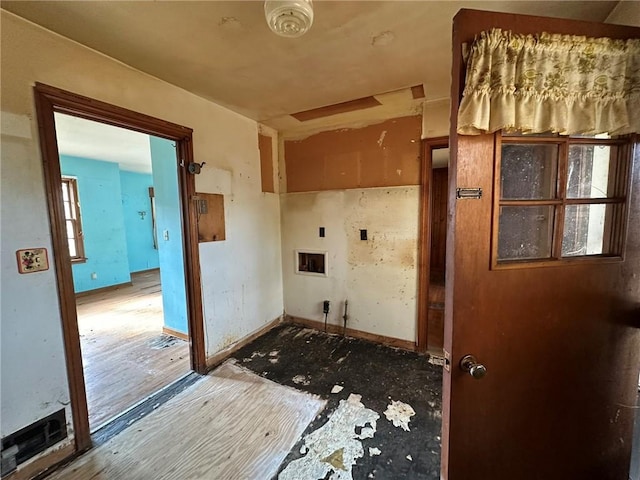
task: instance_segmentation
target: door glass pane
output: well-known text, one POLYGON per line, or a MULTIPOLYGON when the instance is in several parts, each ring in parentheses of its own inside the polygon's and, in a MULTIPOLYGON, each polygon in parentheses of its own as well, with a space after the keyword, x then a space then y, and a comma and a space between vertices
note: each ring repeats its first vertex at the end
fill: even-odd
POLYGON ((555 198, 558 152, 559 146, 555 144, 503 144, 501 158, 501 198, 507 200, 536 199, 548 199, 555 198))
POLYGON ((71 207, 70 203, 65 201, 64 204, 64 211, 65 217, 66 219, 70 219, 72 218, 71 207))
POLYGON ((605 145, 570 145, 569 150, 567 184, 567 198, 602 198, 614 196, 614 175, 617 152, 617 147, 605 145))
POLYGON ((611 235, 611 228, 615 211, 619 206, 615 205, 595 204, 586 204, 584 205, 567 205, 565 212, 564 227, 562 249, 562 256, 566 257, 615 253, 610 241, 611 235))
POLYGON ((498 243, 498 260, 516 260, 550 258, 551 253, 554 206, 505 206, 500 208, 498 243))

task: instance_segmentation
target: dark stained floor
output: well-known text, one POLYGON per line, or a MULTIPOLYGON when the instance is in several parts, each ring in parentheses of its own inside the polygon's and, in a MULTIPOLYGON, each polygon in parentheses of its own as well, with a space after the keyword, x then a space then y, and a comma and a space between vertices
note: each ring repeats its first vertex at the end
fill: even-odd
MULTIPOLYGON (((379 345, 361 340, 334 335, 285 324, 274 329, 234 354, 239 364, 270 380, 318 395, 328 401, 326 409, 307 427, 305 435, 316 430, 325 423, 338 406, 340 401, 348 398, 350 394, 360 394, 365 407, 379 413, 375 437, 363 439, 364 456, 358 459, 353 469, 353 479, 358 480, 372 478, 382 480, 415 479, 436 480, 440 478, 440 450, 442 367, 428 363, 427 356, 379 345), (388 421, 384 413, 392 400, 407 403, 417 412, 410 420, 408 432, 388 421), (378 448, 382 453, 377 456, 370 456, 369 447, 378 448), (338 394, 332 394, 331 390, 336 385, 344 387, 338 394)), ((284 469, 288 463, 302 456, 303 435, 287 457, 280 470, 284 469)))

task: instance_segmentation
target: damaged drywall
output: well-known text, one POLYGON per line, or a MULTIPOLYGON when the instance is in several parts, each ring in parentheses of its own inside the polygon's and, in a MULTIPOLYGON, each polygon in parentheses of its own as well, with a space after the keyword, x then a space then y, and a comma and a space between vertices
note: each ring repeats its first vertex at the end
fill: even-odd
POLYGON ((364 450, 361 440, 368 438, 373 438, 376 430, 376 423, 379 418, 379 414, 367 408, 362 404, 360 395, 350 394, 347 400, 341 400, 339 406, 331 415, 327 423, 305 437, 302 451, 307 452, 304 456, 291 462, 278 476, 278 480, 295 480, 306 479, 353 480, 352 469, 357 459, 364 456, 364 450))

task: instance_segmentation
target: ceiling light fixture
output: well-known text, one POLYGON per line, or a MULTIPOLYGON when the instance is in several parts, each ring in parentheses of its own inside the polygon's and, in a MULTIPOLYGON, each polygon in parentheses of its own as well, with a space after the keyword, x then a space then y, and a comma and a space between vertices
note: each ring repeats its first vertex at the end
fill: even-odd
POLYGON ((286 37, 299 37, 306 33, 312 26, 314 16, 313 11, 312 0, 265 0, 264 7, 266 20, 271 30, 278 35, 286 37))

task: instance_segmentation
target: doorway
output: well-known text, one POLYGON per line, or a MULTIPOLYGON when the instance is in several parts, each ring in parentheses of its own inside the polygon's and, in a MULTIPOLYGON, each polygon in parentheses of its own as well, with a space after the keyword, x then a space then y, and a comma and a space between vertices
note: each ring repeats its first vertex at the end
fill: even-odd
POLYGON ((183 246, 175 142, 114 126, 56 112, 54 116, 62 179, 62 192, 68 244, 71 261, 91 433, 149 396, 190 372, 183 246))
POLYGON ((418 350, 427 351, 434 357, 443 357, 446 265, 446 255, 448 207, 448 192, 449 188, 448 177, 449 145, 448 136, 422 140, 422 160, 420 208, 420 231, 419 254, 420 263, 419 272, 418 315, 418 350))
MULTIPOLYGON (((41 84, 37 84, 34 89, 46 187, 61 313, 75 437, 75 445, 77 452, 91 447, 90 425, 87 403, 87 389, 85 383, 74 283, 71 261, 71 250, 62 187, 62 168, 56 133, 55 114, 64 114, 131 130, 158 138, 158 142, 172 143, 175 178, 174 185, 178 186, 174 206, 180 220, 178 229, 183 241, 176 242, 181 244, 183 261, 181 269, 186 301, 185 311, 189 342, 190 369, 203 374, 206 370, 198 256, 196 213, 190 201, 195 191, 194 177, 183 167, 193 163, 191 129, 41 84)), ((115 368, 110 375, 119 375, 115 368)), ((170 232, 162 237, 172 238, 170 232)))

